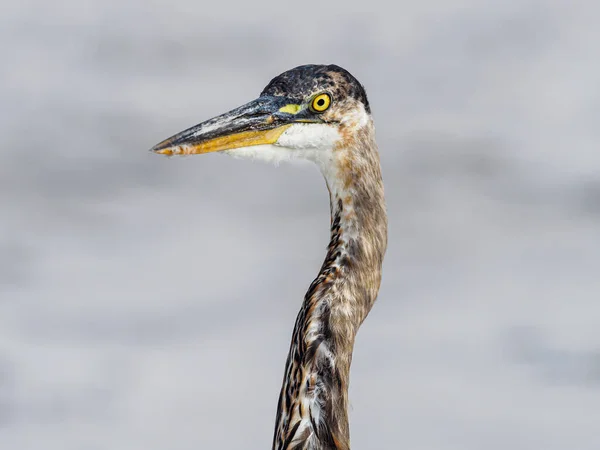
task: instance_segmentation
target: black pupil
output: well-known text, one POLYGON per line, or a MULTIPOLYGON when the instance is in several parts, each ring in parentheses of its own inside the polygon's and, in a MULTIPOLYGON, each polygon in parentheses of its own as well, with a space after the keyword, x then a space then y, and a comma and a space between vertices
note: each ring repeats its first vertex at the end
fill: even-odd
POLYGON ((317 105, 319 106, 323 106, 325 102, 324 99, 320 99, 317 101, 317 105))

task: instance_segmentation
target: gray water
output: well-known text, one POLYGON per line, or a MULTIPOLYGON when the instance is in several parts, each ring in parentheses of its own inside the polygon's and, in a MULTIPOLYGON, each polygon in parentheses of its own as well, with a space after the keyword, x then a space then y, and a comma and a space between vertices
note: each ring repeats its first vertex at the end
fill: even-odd
POLYGON ((353 449, 470 450, 597 450, 600 446, 600 98, 599 7, 596 1, 556 1, 284 2, 39 0, 3 3, 0 18, 0 444, 1 450, 113 450, 270 449, 277 398, 293 323, 304 292, 320 267, 328 238, 328 197, 320 175, 314 167, 272 166, 215 155, 165 159, 146 150, 167 136, 256 97, 272 76, 303 63, 336 63, 350 70, 367 88, 378 132, 390 220, 390 241, 379 300, 357 338, 351 381, 351 422, 353 449))

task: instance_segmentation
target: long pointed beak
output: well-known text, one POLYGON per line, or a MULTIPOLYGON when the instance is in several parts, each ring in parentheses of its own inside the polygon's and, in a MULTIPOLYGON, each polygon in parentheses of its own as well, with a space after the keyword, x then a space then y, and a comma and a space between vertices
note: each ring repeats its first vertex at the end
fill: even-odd
POLYGON ((264 144, 274 144, 287 128, 294 122, 318 122, 314 117, 310 117, 310 113, 294 102, 284 97, 264 96, 231 111, 206 121, 179 133, 161 142, 152 148, 153 152, 166 155, 177 155, 200 154, 264 144))

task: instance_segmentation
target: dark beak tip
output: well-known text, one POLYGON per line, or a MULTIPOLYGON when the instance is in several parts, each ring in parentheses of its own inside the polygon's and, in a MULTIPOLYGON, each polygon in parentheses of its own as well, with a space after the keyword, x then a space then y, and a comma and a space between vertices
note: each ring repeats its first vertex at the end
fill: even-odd
POLYGON ((172 139, 168 139, 163 141, 155 145, 151 148, 148 151, 152 153, 159 154, 167 156, 169 156, 173 154, 172 145, 173 147, 172 139))

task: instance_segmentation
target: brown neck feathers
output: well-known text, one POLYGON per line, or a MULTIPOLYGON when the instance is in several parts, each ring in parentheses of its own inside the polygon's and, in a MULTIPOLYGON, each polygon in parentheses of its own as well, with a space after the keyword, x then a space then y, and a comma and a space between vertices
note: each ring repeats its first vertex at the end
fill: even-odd
POLYGON ((331 238, 325 260, 318 275, 309 288, 296 321, 286 365, 284 380, 279 400, 273 446, 273 450, 346 450, 350 448, 348 417, 347 413, 349 376, 352 354, 356 333, 372 307, 377 295, 381 279, 381 267, 387 243, 387 222, 379 160, 374 140, 372 124, 369 124, 342 147, 334 151, 334 165, 323 170, 330 194, 331 208, 331 238))

